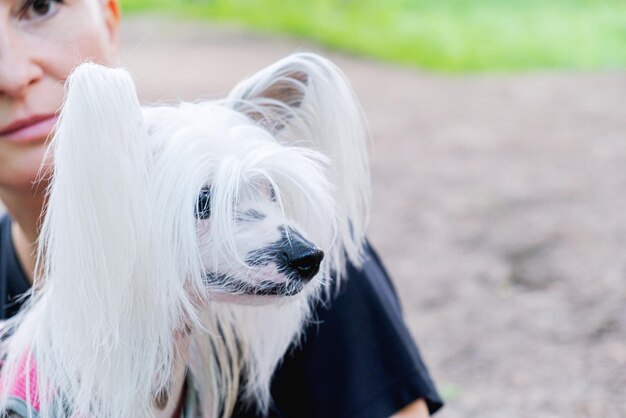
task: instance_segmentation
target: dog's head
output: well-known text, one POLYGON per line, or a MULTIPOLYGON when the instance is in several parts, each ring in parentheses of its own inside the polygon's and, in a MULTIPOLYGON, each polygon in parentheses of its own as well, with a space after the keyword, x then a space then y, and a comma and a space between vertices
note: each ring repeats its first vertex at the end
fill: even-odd
POLYGON ((244 356, 248 394, 267 407, 269 375, 302 324, 308 300, 334 272, 341 276, 347 259, 359 263, 368 209, 369 187, 364 124, 353 94, 340 72, 329 61, 311 54, 298 54, 277 63, 238 85, 225 100, 142 108, 138 102, 133 81, 127 72, 83 63, 69 79, 66 99, 51 147, 55 162, 40 247, 41 286, 37 286, 28 309, 19 319, 19 328, 4 346, 9 355, 4 371, 21 362, 20 353, 33 352, 44 378, 38 381, 44 393, 61 393, 73 411, 88 411, 98 417, 148 416, 154 394, 167 389, 172 372, 170 367, 175 351, 174 334, 189 327, 204 332, 199 364, 205 364, 212 355, 213 367, 197 372, 204 388, 212 389, 216 411, 229 411, 222 395, 237 396, 238 356, 244 356), (248 307, 218 308, 225 301, 252 303, 292 302, 298 311, 276 311, 264 322, 264 312, 248 307), (231 378, 222 378, 230 368, 231 378))
POLYGON ((153 230, 172 254, 173 264, 188 269, 177 274, 180 279, 189 280, 196 290, 207 289, 207 297, 230 301, 267 302, 281 296, 292 296, 301 292, 309 282, 320 283, 315 277, 322 268, 322 277, 328 273, 328 266, 321 267, 325 252, 331 251, 336 230, 336 205, 333 186, 329 178, 328 157, 307 147, 298 147, 281 143, 272 132, 261 126, 256 121, 223 103, 184 104, 174 107, 146 108, 144 114, 152 162, 150 179, 153 203, 159 217, 153 230))

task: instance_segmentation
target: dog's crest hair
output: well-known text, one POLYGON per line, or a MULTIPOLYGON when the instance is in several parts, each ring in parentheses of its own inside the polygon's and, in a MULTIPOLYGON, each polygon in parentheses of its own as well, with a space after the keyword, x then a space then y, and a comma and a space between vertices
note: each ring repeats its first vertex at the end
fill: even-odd
MULTIPOLYGON (((37 382, 26 381, 28 390, 39 391, 39 417, 84 416, 103 418, 151 417, 155 394, 168 393, 176 362, 185 357, 205 418, 229 417, 238 397, 262 411, 268 410, 270 378, 277 364, 302 329, 313 301, 330 292, 331 275, 343 276, 347 260, 360 265, 370 194, 365 123, 348 82, 332 63, 314 54, 296 54, 271 66, 238 85, 225 100, 172 107, 141 108, 129 73, 88 63, 79 66, 68 80, 66 99, 51 147, 56 162, 40 239, 37 279, 25 308, 5 325, 1 352, 3 356, 0 410, 4 410, 13 383, 26 369, 37 368, 37 382), (251 282, 265 267, 251 267, 241 247, 275 239, 271 232, 247 232, 238 220, 243 215, 278 222, 290 242, 301 234, 325 252, 318 276, 297 295, 286 297, 260 307, 237 304, 220 299, 223 295, 238 297, 258 283, 257 292, 265 292, 266 281, 251 282), (210 221, 196 219, 198 192, 211 189, 210 221), (183 356, 174 336, 190 334, 189 357, 183 356), (229 271, 221 286, 214 283, 213 271, 229 271), (258 215, 257 208, 267 208, 267 214, 258 215), (242 215, 244 204, 252 208, 242 215)), ((300 291, 285 281, 287 295, 300 291)))

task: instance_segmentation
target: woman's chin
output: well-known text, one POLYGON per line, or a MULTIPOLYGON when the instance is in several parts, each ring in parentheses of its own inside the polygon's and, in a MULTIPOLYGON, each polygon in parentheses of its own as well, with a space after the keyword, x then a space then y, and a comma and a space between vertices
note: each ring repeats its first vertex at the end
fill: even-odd
MULTIPOLYGON (((47 163, 42 169, 42 163, 46 155, 46 149, 45 140, 38 143, 31 143, 28 147, 22 146, 3 146, 4 144, 0 144, 0 187, 26 191, 30 191, 34 188, 40 189, 38 186, 38 181, 47 177, 45 167, 52 167, 47 163)), ((45 192, 45 187, 40 191, 45 192)))

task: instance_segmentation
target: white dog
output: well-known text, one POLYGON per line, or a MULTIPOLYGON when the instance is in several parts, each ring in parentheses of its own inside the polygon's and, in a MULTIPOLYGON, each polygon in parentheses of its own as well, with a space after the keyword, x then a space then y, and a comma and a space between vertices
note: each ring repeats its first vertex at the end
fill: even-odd
POLYGON ((173 382, 187 371, 189 385, 199 397, 197 417, 229 417, 238 395, 264 412, 268 407, 270 378, 278 362, 302 329, 312 300, 320 295, 332 272, 342 276, 347 259, 359 264, 370 194, 365 127, 358 104, 342 73, 330 62, 313 54, 294 54, 239 84, 224 101, 141 108, 131 79, 127 72, 84 63, 70 76, 66 99, 51 147, 55 163, 41 235, 38 276, 28 306, 4 329, 1 406, 24 410, 21 414, 43 417, 129 418, 153 416, 155 400, 167 399, 173 382), (26 404, 15 406, 14 385, 25 384, 26 404))

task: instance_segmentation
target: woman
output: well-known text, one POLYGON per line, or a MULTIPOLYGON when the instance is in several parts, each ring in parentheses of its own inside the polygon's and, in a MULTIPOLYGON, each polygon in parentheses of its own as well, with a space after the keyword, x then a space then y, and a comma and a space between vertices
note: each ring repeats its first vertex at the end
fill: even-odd
MULTIPOLYGON (((64 80, 77 64, 87 59, 107 65, 116 65, 118 58, 118 30, 120 15, 118 0, 0 0, 0 198, 10 213, 0 221, 0 294, 3 304, 0 308, 2 320, 14 314, 20 306, 13 299, 26 290, 32 282, 38 223, 44 204, 45 180, 35 181, 45 154, 45 142, 56 121, 55 114, 62 102, 64 80)), ((303 345, 288 355, 276 375, 272 389, 275 402, 271 413, 272 417, 307 418, 356 417, 360 418, 407 417, 424 417, 441 406, 441 402, 402 321, 396 296, 375 254, 371 250, 363 271, 352 269, 342 292, 329 308, 319 307, 316 315, 323 324, 310 327, 303 345)), ((175 398, 157 414, 164 417, 172 416, 180 402, 175 398)), ((241 408, 236 417, 255 417, 255 413, 241 408)))

